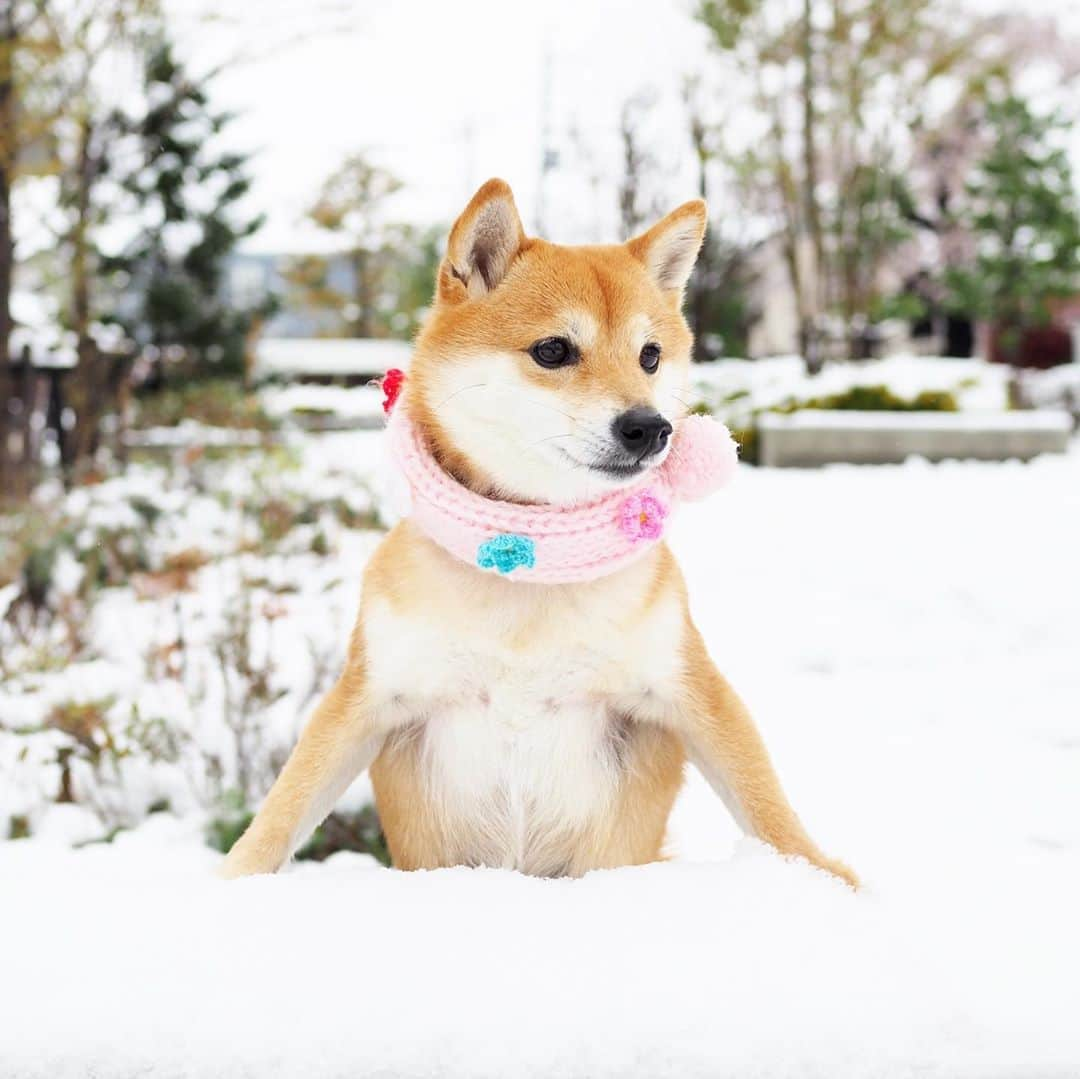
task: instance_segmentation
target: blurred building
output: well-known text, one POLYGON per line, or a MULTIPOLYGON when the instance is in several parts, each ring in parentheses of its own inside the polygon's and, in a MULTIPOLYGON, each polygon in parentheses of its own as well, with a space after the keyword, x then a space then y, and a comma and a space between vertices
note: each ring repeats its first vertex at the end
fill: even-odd
MULTIPOLYGON (((254 307, 271 297, 279 299, 278 310, 262 325, 262 333, 277 338, 316 338, 339 333, 339 319, 334 312, 302 305, 298 302, 295 289, 289 279, 289 268, 295 257, 281 253, 252 254, 248 253, 234 253, 229 257, 226 274, 226 293, 239 306, 254 307)), ((352 289, 352 269, 345 256, 328 256, 327 281, 330 287, 346 295, 352 289)))

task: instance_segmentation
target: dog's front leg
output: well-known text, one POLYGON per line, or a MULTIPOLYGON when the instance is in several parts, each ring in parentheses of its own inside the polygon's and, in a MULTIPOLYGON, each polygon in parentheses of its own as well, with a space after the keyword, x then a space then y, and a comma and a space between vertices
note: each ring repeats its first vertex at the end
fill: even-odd
POLYGON ((700 634, 687 616, 684 640, 684 687, 679 719, 687 752, 736 819, 743 831, 767 842, 783 854, 800 856, 858 888, 858 878, 845 864, 826 857, 812 841, 786 797, 749 711, 710 659, 700 634))
POLYGON ((319 704, 259 812, 223 863, 220 873, 225 879, 277 871, 328 813, 354 777, 371 764, 380 749, 384 735, 375 729, 370 708, 365 702, 362 664, 355 659, 319 704))

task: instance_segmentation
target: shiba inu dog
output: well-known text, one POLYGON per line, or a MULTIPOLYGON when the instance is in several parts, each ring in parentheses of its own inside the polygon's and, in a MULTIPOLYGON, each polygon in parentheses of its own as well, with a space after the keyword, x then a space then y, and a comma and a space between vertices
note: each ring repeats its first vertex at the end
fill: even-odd
POLYGON ((713 664, 689 614, 683 576, 660 534, 675 483, 668 475, 679 451, 692 337, 681 313, 682 295, 705 233, 706 206, 691 201, 623 245, 569 247, 525 237, 509 186, 493 179, 478 191, 451 231, 431 313, 421 331, 395 419, 418 507, 387 535, 366 568, 360 611, 342 675, 318 707, 257 816, 223 863, 225 877, 272 872, 284 864, 362 769, 369 768, 393 864, 402 869, 471 865, 506 867, 541 876, 580 875, 592 869, 646 863, 661 858, 667 822, 688 759, 698 766, 746 832, 855 884, 852 871, 819 851, 790 807, 747 709, 713 664))

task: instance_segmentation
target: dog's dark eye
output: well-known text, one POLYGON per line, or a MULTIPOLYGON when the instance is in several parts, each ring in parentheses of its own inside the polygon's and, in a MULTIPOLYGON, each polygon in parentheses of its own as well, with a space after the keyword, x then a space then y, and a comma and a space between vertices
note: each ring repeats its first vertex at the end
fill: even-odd
POLYGON ((529 352, 533 359, 541 366, 547 368, 557 368, 575 362, 577 358, 577 353, 574 347, 568 340, 558 337, 541 339, 530 347, 529 352))
POLYGON ((661 352, 660 345, 653 343, 647 343, 642 349, 640 355, 640 363, 643 369, 648 373, 654 373, 658 368, 661 352))

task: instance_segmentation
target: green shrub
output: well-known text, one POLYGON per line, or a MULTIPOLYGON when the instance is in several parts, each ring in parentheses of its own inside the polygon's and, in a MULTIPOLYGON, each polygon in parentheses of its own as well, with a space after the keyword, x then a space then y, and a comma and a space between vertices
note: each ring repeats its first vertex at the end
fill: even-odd
POLYGON ((222 795, 216 815, 210 819, 205 833, 207 845, 226 855, 239 839, 254 818, 254 812, 247 808, 242 792, 231 790, 222 795))
POLYGON ((342 526, 351 529, 362 529, 385 530, 387 526, 381 519, 378 511, 374 504, 367 508, 359 511, 355 510, 344 497, 338 496, 328 501, 324 505, 342 526))
POLYGON ((270 497, 266 501, 248 507, 256 521, 264 543, 270 545, 278 544, 295 527, 302 522, 303 514, 301 509, 291 504, 287 499, 280 497, 270 497))
POLYGON ((741 388, 733 391, 725 395, 721 400, 721 404, 731 404, 749 397, 750 393, 749 389, 741 388))
POLYGON ((322 861, 340 851, 352 851, 371 855, 386 867, 390 865, 389 850, 374 806, 369 805, 353 813, 339 812, 331 813, 323 823, 316 829, 311 838, 296 854, 297 860, 322 861))
POLYGON ((734 428, 731 433, 739 448, 738 454, 740 462, 754 464, 759 464, 759 441, 756 427, 734 428))
POLYGON ((92 544, 77 552, 77 557, 85 569, 84 589, 116 587, 128 584, 134 572, 148 572, 152 567, 147 545, 146 529, 127 526, 97 528, 92 544))
POLYGON ((842 392, 790 403, 778 410, 789 413, 803 409, 906 412, 915 411, 959 411, 955 396, 947 391, 922 391, 913 399, 902 398, 885 385, 864 386, 854 386, 842 392))
POLYGON ((114 696, 87 700, 68 700, 55 704, 45 719, 45 727, 64 733, 77 744, 92 763, 97 763, 104 752, 114 749, 115 745, 107 720, 108 713, 117 700, 114 696))
POLYGON ((947 391, 922 391, 912 400, 911 411, 936 411, 955 412, 959 410, 955 395, 947 391))
MULTIPOLYGON (((383 865, 390 866, 389 850, 374 806, 366 806, 355 812, 332 812, 294 856, 299 861, 323 861, 339 851, 351 851, 371 855, 383 865)), ((218 813, 209 822, 206 833, 207 844, 225 855, 229 852, 253 820, 255 814, 244 806, 239 792, 232 791, 223 798, 218 813)))
POLYGON ((248 391, 238 380, 216 379, 204 381, 195 381, 179 386, 170 386, 138 397, 134 425, 141 428, 177 426, 182 420, 196 420, 209 426, 264 431, 273 430, 278 425, 262 408, 256 396, 248 391))
POLYGON ((843 392, 799 400, 793 399, 769 409, 759 409, 754 412, 751 426, 733 429, 732 434, 740 448, 740 461, 752 464, 760 463, 756 420, 757 416, 766 411, 783 414, 790 414, 803 410, 865 411, 876 412, 918 412, 922 411, 953 412, 960 411, 955 394, 948 391, 922 391, 912 398, 901 397, 885 385, 852 386, 843 392))
POLYGON ((45 605, 51 586, 60 545, 55 539, 44 544, 30 548, 26 555, 21 574, 24 594, 34 608, 40 608, 45 605))
POLYGON ((148 527, 152 527, 163 514, 163 509, 151 500, 141 495, 134 495, 129 500, 129 504, 148 527))

